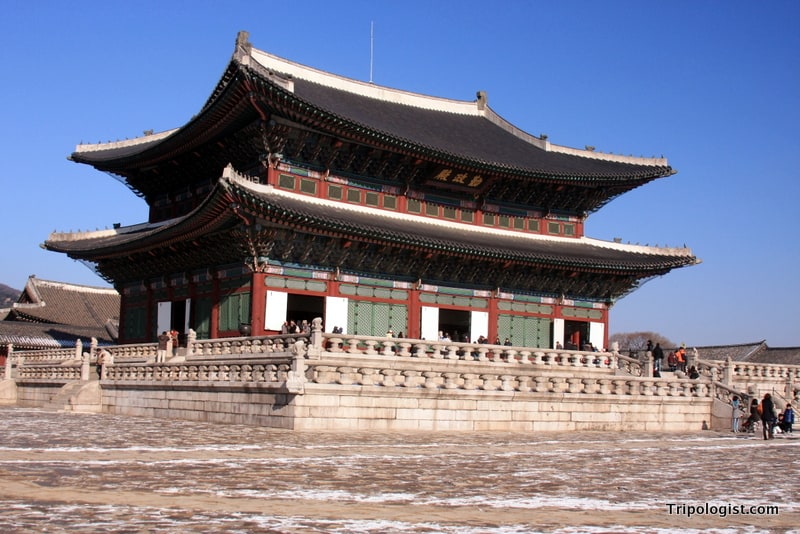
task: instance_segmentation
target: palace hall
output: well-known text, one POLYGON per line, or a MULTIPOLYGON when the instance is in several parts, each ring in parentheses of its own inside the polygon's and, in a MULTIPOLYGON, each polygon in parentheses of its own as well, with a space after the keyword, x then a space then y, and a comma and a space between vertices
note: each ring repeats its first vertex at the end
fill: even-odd
POLYGON ((121 294, 119 343, 153 342, 162 331, 176 329, 183 337, 193 330, 198 339, 281 333, 291 321, 299 325, 321 316, 325 332, 424 339, 483 340, 530 347, 607 347, 609 314, 614 303, 649 279, 699 262, 690 249, 644 246, 594 239, 585 235, 588 217, 619 195, 674 173, 666 159, 623 156, 556 145, 545 136, 530 135, 493 111, 481 90, 472 102, 427 96, 343 77, 271 55, 252 46, 247 32, 239 32, 231 60, 205 103, 187 123, 170 131, 148 132, 134 140, 78 145, 69 159, 117 177, 150 208, 147 222, 97 231, 51 234, 43 246, 90 265, 121 294))

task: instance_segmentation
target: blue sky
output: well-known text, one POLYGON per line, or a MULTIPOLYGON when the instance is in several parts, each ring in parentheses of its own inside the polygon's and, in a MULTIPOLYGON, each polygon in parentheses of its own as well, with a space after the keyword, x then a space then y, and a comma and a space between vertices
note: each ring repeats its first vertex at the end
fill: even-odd
POLYGON ((800 180, 797 129, 800 119, 800 2, 684 1, 659 2, 389 1, 64 2, 0 0, 0 107, 3 166, 0 187, 4 217, 0 282, 21 289, 28 276, 93 285, 106 284, 84 265, 38 247, 52 231, 92 230, 141 222, 148 216, 145 204, 111 176, 66 160, 77 144, 130 138, 183 125, 202 107, 229 62, 238 30, 247 30, 255 47, 306 65, 365 81, 370 77, 370 25, 374 24, 372 73, 374 83, 446 98, 473 100, 477 90, 486 90, 491 108, 531 135, 547 134, 551 142, 574 147, 595 146, 598 151, 647 156, 665 156, 678 173, 623 195, 587 219, 587 236, 651 245, 689 246, 704 263, 654 279, 613 306, 610 332, 656 331, 677 343, 712 345, 766 341, 771 346, 800 346, 800 180))

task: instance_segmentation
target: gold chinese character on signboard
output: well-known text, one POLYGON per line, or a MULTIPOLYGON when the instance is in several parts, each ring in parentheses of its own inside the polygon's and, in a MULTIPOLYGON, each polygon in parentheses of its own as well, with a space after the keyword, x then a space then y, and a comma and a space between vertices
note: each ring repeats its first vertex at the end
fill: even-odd
POLYGON ((484 181, 484 176, 477 174, 473 175, 467 172, 458 172, 453 169, 441 169, 433 178, 433 180, 449 183, 467 186, 473 188, 480 186, 484 181))
POLYGON ((470 187, 476 187, 480 185, 483 181, 483 177, 480 175, 474 175, 468 185, 470 187))
POLYGON ((445 169, 441 171, 434 177, 434 179, 442 181, 447 181, 449 177, 452 173, 452 170, 446 169, 445 169))

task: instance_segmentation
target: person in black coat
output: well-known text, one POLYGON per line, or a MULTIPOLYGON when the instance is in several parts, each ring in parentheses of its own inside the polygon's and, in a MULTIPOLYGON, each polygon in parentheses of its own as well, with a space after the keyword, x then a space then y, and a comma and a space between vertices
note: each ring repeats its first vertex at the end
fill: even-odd
POLYGON ((775 418, 774 405, 770 394, 766 392, 761 402, 761 415, 763 435, 764 439, 773 439, 773 429, 775 418))
POLYGON ((664 358, 664 354, 663 350, 660 345, 660 343, 656 343, 655 348, 653 348, 652 353, 654 365, 654 370, 660 373, 662 366, 662 362, 664 358))

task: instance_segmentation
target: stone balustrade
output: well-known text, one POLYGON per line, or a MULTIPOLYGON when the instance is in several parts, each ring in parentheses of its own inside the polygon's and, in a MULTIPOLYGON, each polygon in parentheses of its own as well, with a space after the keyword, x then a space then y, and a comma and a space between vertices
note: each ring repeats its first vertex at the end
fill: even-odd
POLYGON ((120 363, 128 361, 154 360, 157 355, 157 343, 142 343, 138 344, 130 344, 107 347, 102 347, 112 355, 115 363, 120 363))
MULTIPOLYGON (((635 376, 645 376, 645 371, 642 364, 639 360, 617 353, 612 353, 616 358, 616 365, 611 365, 615 368, 619 368, 623 373, 635 376)), ((651 372, 648 376, 652 376, 651 372)))
POLYGON ((291 346, 299 340, 308 343, 309 335, 303 335, 293 334, 291 335, 278 335, 197 340, 190 339, 187 345, 186 358, 188 360, 223 358, 230 357, 240 358, 244 356, 261 357, 274 354, 288 354, 291 346))
POLYGON ((726 383, 725 372, 726 363, 725 362, 717 361, 696 360, 695 366, 700 376, 708 380, 717 382, 726 383))
POLYGON ((776 380, 795 380, 800 381, 800 366, 772 364, 758 364, 734 361, 732 362, 733 368, 733 376, 734 380, 749 380, 753 379, 776 380))
POLYGON ((14 351, 13 354, 17 357, 22 356, 27 363, 40 363, 66 361, 78 359, 81 357, 80 353, 76 353, 76 348, 66 348, 64 349, 50 349, 44 350, 14 351))
POLYGON ((725 404, 729 404, 733 396, 739 396, 742 405, 745 409, 749 405, 751 397, 748 395, 739 391, 734 388, 718 382, 713 383, 714 397, 725 404))
MULTIPOLYGON (((233 382, 281 385, 290 382, 296 386, 306 381, 313 383, 430 389, 657 396, 710 396, 725 401, 733 394, 743 395, 754 382, 762 384, 800 383, 800 366, 700 360, 694 362, 701 374, 698 380, 685 379, 680 373, 677 378, 652 378, 646 371, 648 363, 614 352, 595 352, 381 337, 322 333, 321 321, 315 319, 312 333, 307 335, 280 335, 197 340, 191 331, 181 357, 166 363, 156 363, 157 343, 149 343, 102 347, 112 353, 114 364, 105 366, 102 379, 111 383, 120 381, 233 382)), ((89 379, 87 354, 94 353, 95 342, 88 353, 81 348, 37 351, 10 351, 10 363, 1 372, 19 379, 65 381, 89 379)))
POLYGON ((617 353, 546 349, 496 345, 422 340, 334 334, 323 334, 322 351, 335 355, 340 354, 375 356, 376 355, 431 359, 436 360, 458 360, 468 362, 502 362, 510 364, 544 366, 553 368, 558 367, 601 369, 614 369, 621 368, 635 375, 641 375, 641 365, 636 360, 622 356, 617 353))
POLYGON ((34 380, 63 382, 80 381, 82 378, 82 364, 63 365, 41 364, 32 364, 30 365, 24 365, 16 367, 16 380, 34 380))
POLYGON ((430 357, 423 363, 412 357, 398 356, 388 360, 379 355, 361 354, 357 356, 348 356, 342 353, 339 358, 305 361, 308 368, 306 378, 310 383, 326 385, 365 386, 379 386, 385 388, 404 388, 522 392, 530 392, 556 394, 580 394, 706 397, 712 396, 713 385, 703 381, 684 379, 659 379, 611 374, 568 374, 569 370, 562 367, 559 373, 542 373, 540 368, 520 363, 471 361, 454 366, 442 358, 435 359, 430 357))
POLYGON ((292 360, 285 358, 268 361, 253 362, 245 360, 230 360, 223 363, 188 362, 153 364, 117 364, 109 366, 104 374, 104 380, 115 382, 123 381, 146 382, 161 382, 165 381, 184 382, 241 382, 272 385, 277 385, 288 380, 292 371, 292 360))

